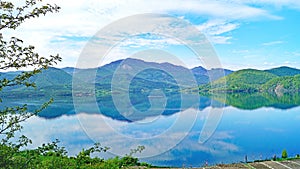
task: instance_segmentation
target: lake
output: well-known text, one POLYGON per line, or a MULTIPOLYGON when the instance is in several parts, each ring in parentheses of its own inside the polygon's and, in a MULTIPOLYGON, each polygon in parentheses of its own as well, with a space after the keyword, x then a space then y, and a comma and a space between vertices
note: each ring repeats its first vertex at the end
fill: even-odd
MULTIPOLYGON (((274 156, 280 157, 283 149, 287 149, 289 156, 294 156, 300 152, 299 142, 300 114, 299 95, 290 95, 276 96, 268 94, 231 94, 226 96, 226 101, 214 96, 214 101, 207 97, 199 97, 200 104, 196 107, 189 104, 179 107, 182 102, 179 96, 167 96, 168 100, 163 100, 164 97, 160 97, 161 93, 158 92, 145 100, 130 100, 136 103, 134 109, 127 107, 128 111, 120 114, 114 106, 110 97, 97 98, 95 103, 83 98, 81 102, 77 100, 75 107, 72 97, 59 97, 43 112, 24 123, 23 133, 33 140, 32 148, 51 141, 57 138, 61 141, 60 145, 66 147, 70 155, 74 155, 84 148, 88 148, 95 142, 99 142, 103 145, 111 148, 109 153, 96 154, 105 158, 117 155, 129 154, 131 149, 135 148, 139 145, 143 145, 146 149, 141 153, 136 154, 141 160, 155 165, 168 166, 191 166, 195 167, 203 166, 206 162, 211 165, 217 163, 228 163, 244 161, 246 154, 249 161, 253 160, 270 158, 274 156), (165 106, 164 110, 160 111, 161 106, 165 106), (203 128, 208 129, 203 132, 203 128), (137 111, 141 114, 131 111, 137 111)), ((4 99, 2 106, 20 105, 26 103, 31 110, 43 103, 47 99, 28 98, 23 100, 13 99, 4 99)), ((195 98, 191 94, 186 98, 195 98)))

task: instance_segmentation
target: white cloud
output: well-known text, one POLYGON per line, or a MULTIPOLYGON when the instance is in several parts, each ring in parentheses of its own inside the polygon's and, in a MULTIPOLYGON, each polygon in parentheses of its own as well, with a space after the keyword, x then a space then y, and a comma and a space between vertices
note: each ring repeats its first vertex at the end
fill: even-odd
POLYGON ((171 44, 172 45, 180 45, 180 43, 174 39, 169 38, 159 37, 152 39, 147 39, 140 37, 134 37, 130 39, 126 39, 123 43, 122 41, 121 47, 125 47, 128 46, 137 48, 141 47, 145 47, 157 49, 162 48, 166 46, 171 44))
POLYGON ((286 42, 282 41, 271 41, 273 42, 268 42, 261 44, 264 46, 269 46, 281 44, 286 42))
POLYGON ((250 52, 250 51, 246 49, 244 50, 233 50, 232 53, 237 54, 245 54, 250 52))
MULTIPOLYGON (((279 17, 262 8, 251 6, 249 1, 244 3, 240 1, 212 1, 206 0, 192 1, 170 0, 155 0, 151 1, 129 0, 124 1, 118 0, 99 0, 74 1, 48 0, 43 3, 55 3, 62 8, 59 13, 49 14, 44 17, 37 18, 24 23, 18 30, 10 34, 19 37, 23 39, 27 42, 37 47, 37 51, 44 55, 60 53, 63 58, 63 62, 59 64, 59 67, 70 66, 74 66, 86 41, 78 41, 70 39, 62 39, 61 36, 91 37, 98 31, 105 26, 121 18, 137 14, 146 13, 177 14, 181 15, 190 14, 202 16, 210 19, 207 22, 196 25, 199 29, 207 35, 211 42, 218 44, 226 44, 230 43, 231 36, 225 34, 239 28, 241 22, 245 20, 260 19, 281 19, 279 17)), ((281 1, 276 5, 287 6, 291 6, 294 4, 300 4, 292 0, 287 2, 281 1)), ((147 41, 140 41, 140 45, 147 45, 147 41)), ((162 41, 156 43, 171 43, 171 41, 162 41)), ((271 3, 271 1, 264 0, 264 3, 271 3)), ((251 4, 256 3, 262 3, 254 1, 251 4)))
POLYGON ((108 0, 97 1, 95 0, 90 0, 86 2, 89 11, 99 15, 102 17, 113 18, 117 16, 121 16, 122 17, 142 13, 156 12, 161 13, 176 12, 190 12, 195 13, 201 15, 207 15, 219 18, 234 19, 243 19, 254 18, 263 16, 264 17, 274 18, 278 17, 270 14, 266 11, 262 9, 257 8, 240 3, 236 3, 220 1, 216 1, 202 0, 196 1, 166 0, 162 1, 158 0, 148 1, 130 0, 124 1, 112 0, 114 1, 108 0))
POLYGON ((207 22, 196 27, 200 30, 200 31, 204 33, 210 40, 212 43, 219 44, 226 44, 230 43, 229 40, 233 38, 232 37, 227 35, 227 36, 222 34, 224 34, 230 32, 238 28, 240 24, 236 23, 231 23, 227 21, 221 20, 211 20, 207 22))
POLYGON ((230 44, 229 40, 233 38, 232 37, 220 36, 211 36, 213 37, 208 37, 212 43, 217 44, 230 44))
POLYGON ((294 9, 300 9, 300 1, 296 0, 265 0, 232 0, 232 2, 237 3, 252 5, 266 5, 273 6, 277 8, 281 8, 286 7, 294 9))
POLYGON ((218 131, 214 133, 214 134, 208 141, 203 144, 195 144, 195 140, 191 139, 191 137, 193 137, 199 133, 195 132, 190 133, 191 136, 186 138, 182 143, 178 145, 175 149, 179 151, 187 150, 188 151, 198 151, 205 152, 211 154, 216 157, 219 156, 226 156, 225 154, 229 152, 237 152, 241 149, 238 146, 232 143, 228 142, 228 140, 234 139, 232 132, 226 131, 218 131))

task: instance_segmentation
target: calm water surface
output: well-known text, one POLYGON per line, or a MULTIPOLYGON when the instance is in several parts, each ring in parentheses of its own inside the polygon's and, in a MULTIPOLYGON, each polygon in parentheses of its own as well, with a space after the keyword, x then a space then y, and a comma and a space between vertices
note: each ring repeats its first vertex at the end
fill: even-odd
MULTIPOLYGON (((53 141, 56 137, 60 139, 62 145, 69 151, 69 155, 73 155, 81 150, 90 146, 96 141, 101 143, 102 145, 111 147, 111 153, 97 154, 106 158, 114 156, 114 154, 123 155, 130 152, 130 149, 142 144, 147 148, 140 154, 141 160, 155 165, 174 166, 201 166, 207 162, 210 164, 220 163, 243 162, 246 154, 249 160, 271 158, 275 154, 279 157, 283 149, 286 148, 290 157, 300 153, 300 136, 299 132, 300 126, 300 107, 294 106, 287 109, 283 109, 271 107, 262 107, 250 110, 245 110, 231 106, 222 107, 217 105, 212 106, 207 98, 201 99, 201 103, 198 110, 192 110, 172 111, 162 115, 145 116, 144 118, 138 118, 132 121, 127 121, 114 114, 114 112, 100 114, 86 106, 86 112, 83 108, 79 113, 75 113, 72 100, 68 99, 58 99, 45 111, 38 116, 29 119, 24 125, 23 134, 29 136, 33 141, 32 147, 38 146, 45 142, 53 141), (223 109, 222 117, 213 135, 204 143, 199 142, 200 133, 212 109, 223 109), (177 123, 175 129, 174 124, 177 123)), ((42 101, 24 100, 8 100, 2 105, 16 105, 26 103, 32 108, 40 104, 42 101)))

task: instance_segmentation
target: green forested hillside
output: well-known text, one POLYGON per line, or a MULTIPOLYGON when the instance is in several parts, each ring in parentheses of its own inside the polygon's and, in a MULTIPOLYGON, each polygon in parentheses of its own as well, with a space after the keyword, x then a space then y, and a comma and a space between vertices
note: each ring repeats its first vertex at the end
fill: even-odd
POLYGON ((282 67, 280 67, 267 70, 265 71, 273 74, 274 74, 278 76, 294 76, 300 74, 300 70, 298 69, 288 67, 284 66, 282 67))
POLYGON ((300 91, 300 75, 297 75, 293 76, 286 76, 274 78, 270 80, 264 84, 262 85, 261 89, 265 91, 278 92, 296 92, 300 91))
MULTIPOLYGON (((30 82, 34 82, 37 87, 36 88, 23 86, 19 86, 9 87, 4 90, 3 90, 1 94, 7 96, 5 97, 15 98, 13 97, 20 98, 20 97, 27 98, 25 97, 43 96, 47 95, 52 96, 56 95, 63 96, 68 95, 69 97, 72 93, 72 76, 61 69, 50 67, 48 69, 44 70, 39 74, 30 78, 29 80, 30 82)), ((9 74, 10 73, 8 73, 7 78, 9 74)), ((17 72, 20 73, 22 72, 17 72)))
POLYGON ((251 69, 244 69, 246 70, 242 70, 234 72, 209 84, 202 86, 200 86, 200 91, 205 92, 209 91, 228 92, 252 92, 259 91, 262 84, 263 84, 274 78, 279 77, 275 75, 264 71, 251 69))
POLYGON ((30 79, 34 82, 35 82, 37 87, 40 88, 44 88, 54 86, 68 86, 72 84, 72 76, 64 71, 63 70, 51 67, 46 70, 42 71, 42 73, 35 76, 30 79))
POLYGON ((276 68, 268 70, 263 70, 247 69, 234 72, 229 75, 219 79, 209 84, 205 85, 199 87, 201 93, 224 92, 231 93, 246 92, 250 93, 255 92, 273 92, 278 94, 282 93, 291 92, 300 92, 300 70, 292 68, 286 67, 279 67, 281 68, 276 68))

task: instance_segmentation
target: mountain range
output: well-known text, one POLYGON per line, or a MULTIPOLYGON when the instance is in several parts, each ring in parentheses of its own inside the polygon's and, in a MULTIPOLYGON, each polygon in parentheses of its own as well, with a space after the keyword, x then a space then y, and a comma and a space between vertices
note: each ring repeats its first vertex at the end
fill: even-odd
MULTIPOLYGON (((148 62, 136 59, 126 59, 112 62, 106 65, 97 68, 85 69, 79 69, 71 67, 61 68, 62 69, 51 67, 32 77, 29 81, 35 83, 37 87, 36 89, 17 86, 4 89, 1 94, 8 92, 11 94, 14 93, 11 97, 16 96, 35 96, 36 94, 41 95, 71 95, 73 77, 77 77, 77 79, 82 85, 95 83, 96 89, 103 90, 110 90, 113 76, 121 89, 123 84, 123 82, 131 78, 133 83, 129 84, 134 88, 141 88, 144 86, 150 86, 153 88, 166 88, 166 87, 178 89, 178 84, 187 88, 191 84, 201 85, 206 84, 212 80, 215 80, 232 73, 234 71, 219 68, 208 70, 202 67, 196 67, 192 69, 189 69, 182 66, 175 65, 168 63, 162 63, 148 62)), ((12 79, 13 77, 22 72, 18 71, 19 72, 3 72, 0 74, 0 78, 5 78, 12 79)))
MULTIPOLYGON (((60 96, 72 96, 72 81, 77 80, 83 87, 90 86, 90 84, 95 84, 96 94, 101 95, 105 95, 111 91, 112 80, 114 80, 119 91, 126 91, 126 82, 130 79, 130 90, 134 92, 140 91, 144 91, 146 96, 153 89, 161 89, 165 91, 178 91, 180 87, 187 88, 196 86, 190 86, 196 82, 199 87, 200 93, 225 92, 233 93, 238 92, 273 92, 277 93, 294 92, 298 92, 300 88, 300 70, 288 67, 280 67, 266 70, 246 69, 236 71, 220 68, 208 70, 200 66, 190 69, 169 63, 164 63, 148 62, 136 59, 129 58, 122 60, 118 60, 97 68, 81 69, 71 67, 61 68, 62 69, 51 67, 45 70, 30 79, 30 81, 36 83, 37 89, 16 86, 4 89, 1 93, 2 95, 9 93, 10 97, 30 97, 47 95, 60 96)), ((6 78, 10 79, 22 72, 0 72, 0 78, 6 78)))

